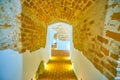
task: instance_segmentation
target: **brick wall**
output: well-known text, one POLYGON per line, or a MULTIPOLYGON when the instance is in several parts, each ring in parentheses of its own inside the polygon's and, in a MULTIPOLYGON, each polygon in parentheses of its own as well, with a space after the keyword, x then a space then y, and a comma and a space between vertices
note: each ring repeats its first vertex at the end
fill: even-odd
MULTIPOLYGON (((119 29, 120 23, 120 17, 119 19, 120 13, 120 1, 118 0, 116 0, 112 1, 114 0, 109 0, 107 7, 107 12, 106 16, 104 29, 103 32, 103 37, 108 40, 108 43, 107 44, 103 44, 100 46, 105 48, 103 49, 106 49, 108 52, 107 51, 108 55, 106 57, 104 64, 105 64, 103 70, 105 70, 107 71, 103 73, 107 76, 108 76, 109 79, 113 79, 111 78, 116 77, 116 80, 119 80, 120 79, 120 74, 118 69, 120 68, 119 64, 120 52, 120 33, 119 29), (118 77, 119 79, 117 79, 118 77)), ((103 53, 107 53, 105 52, 103 51, 103 53)))
POLYGON ((90 0, 86 1, 81 1, 61 0, 57 1, 59 0, 46 0, 42 1, 38 0, 22 0, 22 24, 21 33, 22 49, 21 51, 23 52, 27 49, 31 50, 32 51, 37 49, 37 48, 45 46, 47 25, 48 25, 55 22, 60 21, 58 22, 62 21, 75 25, 76 25, 79 20, 79 14, 82 12, 80 11, 85 12, 94 2, 93 0, 89 1, 90 0), (81 9, 80 7, 81 5, 81 9), (84 8, 85 7, 87 8, 84 8))
POLYGON ((28 1, 27 5, 25 1, 22 5, 22 20, 21 35, 22 48, 21 52, 23 52, 27 50, 27 49, 31 51, 34 51, 42 47, 45 47, 46 39, 46 30, 47 32, 46 24, 40 19, 38 15, 35 14, 36 12, 35 8, 30 8, 35 6, 33 5, 31 5, 28 1))
POLYGON ((119 17, 120 13, 120 7, 119 5, 120 1, 118 0, 109 0, 107 3, 107 0, 102 1, 98 0, 97 0, 95 4, 94 4, 90 10, 81 17, 81 20, 79 24, 73 28, 73 40, 75 48, 78 49, 83 52, 83 53, 92 63, 95 67, 97 69, 103 74, 110 80, 114 80, 114 77, 116 80, 120 80, 118 78, 120 77, 119 68, 120 63, 119 65, 120 51, 120 35, 119 28, 120 24, 119 20, 120 21, 119 17))
POLYGON ((34 9, 31 11, 30 7, 29 9, 28 6, 24 3, 23 2, 21 6, 21 2, 18 0, 1 0, 0 3, 0 16, 1 14, 0 19, 0 49, 5 49, 9 48, 20 51, 20 52, 24 52, 27 49, 31 51, 36 50, 41 47, 45 47, 46 35, 46 28, 44 23, 43 25, 43 22, 39 20, 38 16, 34 15, 34 9), (22 12, 22 16, 21 14, 22 12))
POLYGON ((98 42, 100 41, 104 41, 104 43, 108 43, 108 41, 102 37, 101 38, 103 31, 105 18, 106 10, 107 0, 102 1, 98 0, 97 0, 93 6, 85 13, 79 16, 81 16, 79 23, 75 26, 74 25, 73 32, 73 40, 75 48, 79 49, 80 50, 86 55, 89 60, 93 62, 93 58, 94 58, 96 53, 100 53, 99 46, 100 48, 100 43, 98 42), (98 40, 99 38, 99 41, 98 40))
POLYGON ((47 25, 51 24, 55 22, 61 21, 66 22, 70 24, 75 25, 78 23, 79 19, 79 14, 81 14, 81 10, 83 12, 87 11, 90 6, 94 3, 94 0, 76 1, 67 0, 46 0, 42 1, 38 0, 1 0, 0 3, 0 11, 1 11, 0 15, 2 15, 0 19, 0 26, 2 38, 1 36, 0 41, 0 49, 2 49, 11 48, 15 50, 20 50, 18 51, 23 52, 27 50, 27 49, 31 51, 35 50, 41 47, 45 47, 46 37, 47 25))
POLYGON ((27 7, 29 6, 23 1, 20 2, 19 0, 1 0, 0 3, 0 49, 5 49, 9 48, 20 51, 21 52, 23 52, 27 50, 28 48, 28 50, 33 51, 39 49, 41 47, 45 47, 46 37, 46 32, 47 30, 45 22, 44 24, 43 21, 38 17, 39 16, 35 14, 35 8, 30 8, 35 6, 33 6, 28 2, 29 5, 31 5, 31 7, 27 7))

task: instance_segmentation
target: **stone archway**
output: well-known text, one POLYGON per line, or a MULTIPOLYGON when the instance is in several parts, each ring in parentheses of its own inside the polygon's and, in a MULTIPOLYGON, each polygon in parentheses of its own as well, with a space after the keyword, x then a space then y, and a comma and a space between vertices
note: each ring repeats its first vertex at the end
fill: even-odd
POLYGON ((46 39, 47 43, 46 41, 46 47, 50 47, 48 48, 51 49, 51 45, 55 42, 53 42, 54 38, 54 35, 57 34, 57 40, 56 38, 57 42, 57 45, 56 46, 57 50, 69 50, 72 45, 72 26, 66 23, 62 22, 57 22, 59 23, 55 23, 48 26, 48 28, 47 32, 48 30, 47 35, 47 41, 46 39), (68 35, 64 37, 66 38, 63 38, 64 36, 58 40, 60 34, 61 35, 62 34, 63 34, 67 35, 66 34, 68 35))

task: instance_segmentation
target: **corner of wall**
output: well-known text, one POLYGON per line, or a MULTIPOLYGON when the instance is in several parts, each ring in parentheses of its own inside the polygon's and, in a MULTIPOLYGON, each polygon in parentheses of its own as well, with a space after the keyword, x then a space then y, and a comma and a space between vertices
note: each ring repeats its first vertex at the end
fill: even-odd
POLYGON ((50 57, 49 54, 51 53, 45 48, 40 48, 40 49, 33 52, 29 52, 28 49, 23 55, 23 80, 32 80, 30 79, 35 78, 36 72, 38 69, 40 62, 43 61, 46 63, 47 63, 50 57))

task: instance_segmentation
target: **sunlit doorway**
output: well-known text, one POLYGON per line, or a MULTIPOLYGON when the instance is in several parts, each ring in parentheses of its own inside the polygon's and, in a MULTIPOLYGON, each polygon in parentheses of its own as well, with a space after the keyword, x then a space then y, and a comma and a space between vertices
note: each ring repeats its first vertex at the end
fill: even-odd
POLYGON ((68 54, 70 50, 72 43, 72 26, 69 24, 62 22, 58 22, 53 24, 52 24, 48 26, 47 42, 49 45, 50 50, 51 48, 51 52, 54 56, 55 51, 59 51, 60 52, 59 55, 60 55, 60 53, 63 55, 64 54, 65 56, 66 52, 68 54), (64 50, 64 53, 62 53, 63 52, 64 50))
POLYGON ((49 80, 55 80, 57 79, 64 80, 62 79, 67 80, 77 80, 77 78, 73 70, 73 65, 71 61, 70 50, 72 47, 72 26, 68 24, 61 22, 57 22, 59 23, 52 24, 48 26, 47 39, 47 45, 49 46, 47 46, 51 51, 50 58, 47 64, 46 65, 44 73, 39 76, 39 79, 44 80, 42 79, 46 80, 44 79, 49 80))

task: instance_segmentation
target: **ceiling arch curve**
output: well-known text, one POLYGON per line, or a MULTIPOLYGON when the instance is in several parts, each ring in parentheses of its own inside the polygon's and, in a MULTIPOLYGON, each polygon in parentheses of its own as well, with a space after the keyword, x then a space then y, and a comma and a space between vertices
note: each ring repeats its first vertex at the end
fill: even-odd
POLYGON ((81 17, 83 17, 82 13, 83 14, 87 12, 86 11, 95 3, 95 0, 23 0, 21 1, 22 7, 22 20, 21 35, 22 39, 23 51, 27 50, 25 49, 30 49, 28 50, 33 51, 41 47, 45 47, 46 43, 47 29, 48 25, 49 25, 56 22, 63 22, 73 25, 71 26, 75 26, 80 23, 81 17), (28 35, 31 36, 32 37, 28 39, 27 37, 28 35), (28 34, 26 33, 27 30, 30 33, 28 34), (30 46, 26 46, 29 44, 31 44, 30 46), (41 38, 42 36, 42 40, 41 38), (32 45, 31 43, 32 41, 32 45), (28 40, 30 41, 27 41, 28 40))
POLYGON ((23 4, 22 2, 23 10, 23 12, 24 14, 24 10, 28 10, 32 12, 30 13, 34 13, 34 15, 46 24, 48 25, 54 22, 62 21, 65 22, 69 23, 73 25, 77 24, 79 22, 80 16, 81 15, 89 9, 95 1, 96 0, 71 0, 73 1, 69 0, 24 0, 23 4))

